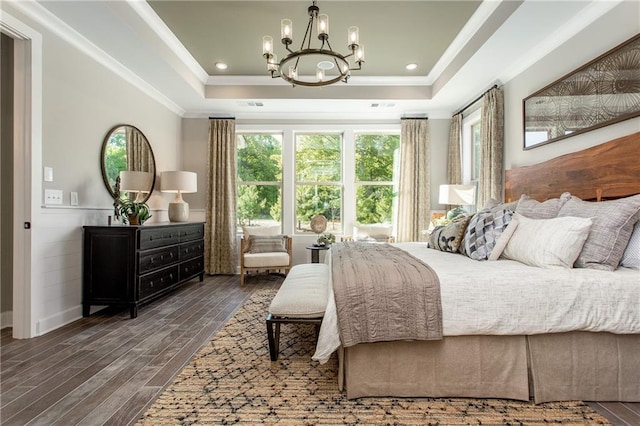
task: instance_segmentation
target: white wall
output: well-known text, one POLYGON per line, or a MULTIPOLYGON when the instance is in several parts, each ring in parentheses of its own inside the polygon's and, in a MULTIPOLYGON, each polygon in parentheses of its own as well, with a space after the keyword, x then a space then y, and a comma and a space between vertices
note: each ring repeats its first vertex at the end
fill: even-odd
MULTIPOLYGON (((39 178, 43 166, 54 167, 54 182, 42 182, 42 189, 50 188, 63 190, 64 205, 60 208, 47 208, 35 206, 32 221, 32 262, 33 316, 37 336, 81 317, 81 297, 82 225, 106 224, 108 215, 112 214, 112 199, 103 183, 100 166, 101 145, 108 130, 117 124, 126 123, 137 127, 147 136, 155 155, 157 171, 176 170, 179 160, 181 129, 181 118, 99 63, 89 57, 44 26, 26 17, 5 3, 3 10, 41 34, 43 41, 42 64, 42 164, 33 164, 32 176, 39 178), (79 193, 79 207, 71 207, 69 197, 71 190, 79 193)), ((166 209, 168 200, 156 191, 149 202, 152 208, 166 209)), ((166 219, 166 211, 154 211, 153 221, 166 219)))
POLYGON ((523 150, 522 100, 533 93, 590 61, 640 32, 640 2, 622 2, 608 13, 512 80, 504 85, 505 100, 505 169, 537 163, 564 154, 581 150, 621 136, 640 131, 640 118, 636 118, 545 145, 527 151, 523 150))

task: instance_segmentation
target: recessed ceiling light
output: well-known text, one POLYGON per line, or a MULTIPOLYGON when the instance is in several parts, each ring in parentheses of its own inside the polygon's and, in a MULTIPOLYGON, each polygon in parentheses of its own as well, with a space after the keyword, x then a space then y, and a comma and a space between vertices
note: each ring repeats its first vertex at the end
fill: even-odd
POLYGON ((220 62, 216 62, 215 65, 216 68, 220 70, 226 70, 228 67, 229 66, 225 63, 220 62))
POLYGON ((406 69, 412 71, 410 70, 414 70, 417 69, 418 65, 419 64, 413 63, 411 63, 406 65, 406 69))

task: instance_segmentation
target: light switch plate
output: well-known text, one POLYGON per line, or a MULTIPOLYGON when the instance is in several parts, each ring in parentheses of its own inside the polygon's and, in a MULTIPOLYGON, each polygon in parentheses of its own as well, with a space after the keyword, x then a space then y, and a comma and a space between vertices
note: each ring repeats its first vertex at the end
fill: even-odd
POLYGON ((51 167, 46 167, 45 165, 44 170, 44 178, 43 178, 45 182, 53 182, 53 168, 51 167))
POLYGON ((78 204, 78 193, 76 192, 70 192, 70 204, 73 206, 77 206, 78 204))
POLYGON ((63 196, 63 191, 61 190, 49 189, 45 189, 45 205, 61 205, 63 202, 62 198, 63 196))

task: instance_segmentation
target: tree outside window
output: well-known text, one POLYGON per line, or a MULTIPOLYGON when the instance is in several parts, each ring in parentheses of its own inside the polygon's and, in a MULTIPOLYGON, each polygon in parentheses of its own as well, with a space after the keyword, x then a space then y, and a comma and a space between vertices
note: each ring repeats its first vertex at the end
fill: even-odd
POLYGON ((237 134, 237 171, 238 177, 237 200, 237 210, 238 230, 241 231, 241 226, 260 225, 264 226, 281 224, 282 196, 282 134, 251 134, 237 134))
POLYGON ((295 138, 296 196, 296 233, 311 233, 310 222, 315 215, 323 215, 327 218, 328 224, 326 232, 335 233, 341 233, 342 229, 341 215, 342 211, 342 134, 296 134, 295 138))
POLYGON ((355 141, 356 200, 356 219, 359 224, 392 223, 397 191, 400 138, 398 134, 357 134, 355 141))

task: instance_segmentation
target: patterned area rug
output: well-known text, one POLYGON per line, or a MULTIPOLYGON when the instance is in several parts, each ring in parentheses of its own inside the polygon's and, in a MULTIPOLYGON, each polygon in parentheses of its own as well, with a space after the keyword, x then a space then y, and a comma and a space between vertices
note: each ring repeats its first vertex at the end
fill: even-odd
POLYGON ((363 398, 349 401, 337 388, 337 360, 335 356, 324 366, 310 359, 314 349, 315 334, 313 326, 301 325, 282 325, 280 359, 276 362, 270 362, 266 336, 265 315, 276 290, 258 290, 250 299, 196 356, 159 397, 139 421, 138 425, 245 424, 280 424, 293 425, 340 424, 469 425, 532 425, 553 423, 567 425, 610 424, 582 402, 549 403, 540 405, 508 400, 448 398, 363 398))

